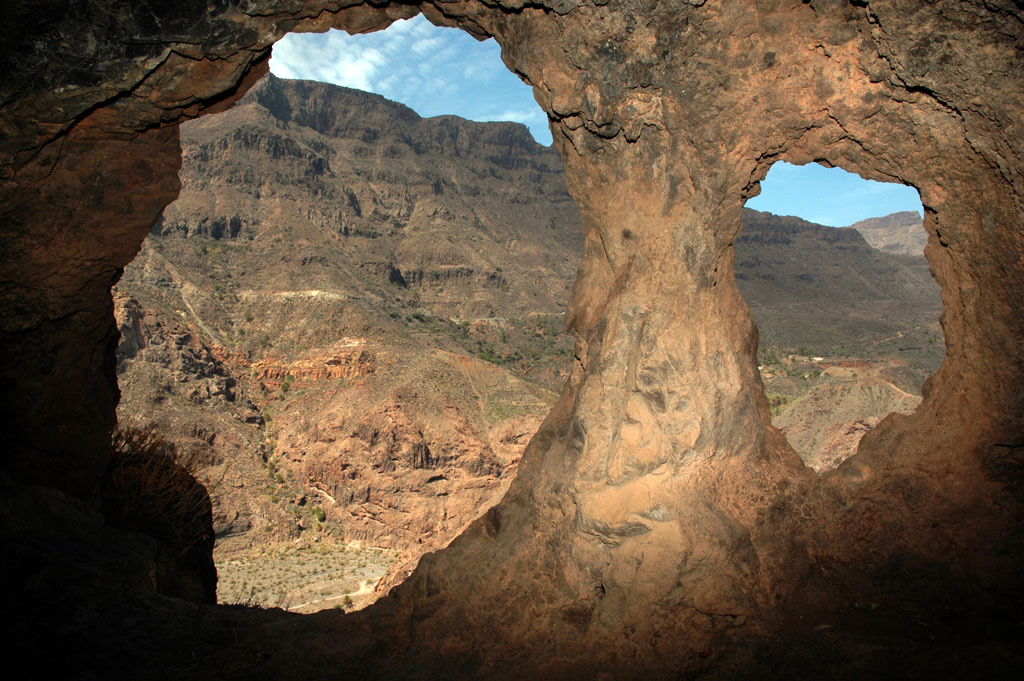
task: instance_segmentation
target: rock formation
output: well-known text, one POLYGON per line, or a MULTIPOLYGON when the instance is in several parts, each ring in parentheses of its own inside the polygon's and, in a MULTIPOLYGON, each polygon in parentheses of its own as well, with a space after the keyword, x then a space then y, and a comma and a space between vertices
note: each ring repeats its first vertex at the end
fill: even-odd
POLYGON ((913 211, 904 211, 882 217, 866 219, 849 226, 860 232, 873 247, 884 252, 918 256, 922 255, 927 241, 927 234, 922 228, 922 220, 920 215, 913 211))
POLYGON ((530 437, 536 430, 565 379, 572 344, 564 332, 564 309, 582 249, 582 230, 555 150, 537 144, 521 124, 470 122, 451 116, 423 119, 406 107, 376 95, 320 83, 283 80, 267 75, 229 111, 182 125, 181 196, 167 207, 115 289, 116 315, 122 335, 118 351, 119 422, 154 424, 183 450, 215 453, 204 475, 212 481, 219 562, 253 545, 296 538, 302 531, 406 551, 412 567, 422 553, 443 547, 467 524, 500 498, 530 437))
MULTIPOLYGON (((582 254, 582 233, 577 208, 567 194, 557 151, 535 144, 521 125, 473 122, 450 116, 422 119, 409 109, 379 96, 321 83, 282 80, 268 75, 227 112, 182 125, 181 194, 163 213, 115 289, 115 312, 121 336, 118 350, 119 422, 153 424, 181 449, 207 458, 220 562, 238 550, 325 528, 315 517, 324 512, 333 535, 401 550, 415 563, 422 553, 442 547, 502 494, 524 447, 557 396, 521 378, 558 389, 564 381, 572 344, 563 328, 565 303, 582 254)), ((938 289, 923 258, 900 258, 873 250, 853 232, 745 209, 737 248, 737 282, 758 324, 763 348, 810 347, 813 354, 906 355, 884 344, 890 337, 909 347, 920 325, 935 333, 922 362, 912 368, 914 390, 941 364, 938 289)), ((838 435, 827 442, 832 467, 854 452, 863 429, 847 432, 850 419, 879 419, 894 410, 883 400, 846 399, 838 435)), ((831 409, 837 391, 819 390, 800 403, 816 414, 831 409)), ((768 392, 804 392, 804 381, 771 380, 768 392)), ((801 455, 815 449, 817 439, 790 440, 801 455)))
POLYGON ((776 0, 761 2, 452 2, 382 5, 267 0, 159 5, 106 0, 59 6, 30 0, 15 6, 3 44, 0 166, 2 230, 4 485, 19 510, 46 506, 59 521, 44 525, 4 508, 5 568, 37 600, 14 645, 53 632, 93 673, 198 676, 314 676, 417 677, 648 678, 890 674, 963 676, 1020 664, 1021 545, 1024 354, 1022 315, 1024 176, 1021 157, 1024 14, 1016 1, 776 0), (577 357, 561 398, 529 446, 507 496, 444 550, 430 555, 392 595, 354 617, 325 615, 302 619, 120 597, 109 589, 55 631, 46 621, 78 606, 58 593, 81 593, 121 539, 87 511, 105 467, 116 396, 111 286, 177 187, 178 121, 229 105, 263 72, 271 43, 289 30, 374 30, 414 13, 500 42, 505 63, 529 82, 548 117, 585 230, 584 258, 569 307, 577 357), (823 477, 804 467, 772 426, 756 365, 754 325, 733 281, 733 250, 743 202, 776 159, 838 165, 872 179, 897 180, 918 188, 925 208, 926 255, 942 292, 947 357, 913 416, 889 417, 863 439, 857 454, 823 477), (62 560, 24 532, 28 528, 71 538, 106 535, 106 541, 73 556, 75 566, 33 574, 30 559, 62 560), (100 634, 88 620, 123 629, 89 647, 100 634), (95 617, 94 607, 133 615, 129 618, 95 617))

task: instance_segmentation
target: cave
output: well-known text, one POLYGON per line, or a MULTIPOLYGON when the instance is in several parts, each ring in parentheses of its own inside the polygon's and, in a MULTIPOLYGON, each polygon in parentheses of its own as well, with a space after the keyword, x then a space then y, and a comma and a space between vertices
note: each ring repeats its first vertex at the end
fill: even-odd
POLYGON ((207 678, 331 677, 398 678, 864 678, 870 676, 971 678, 1022 668, 1021 632, 1024 406, 1022 89, 1024 13, 1019 2, 783 0, 755 2, 441 2, 416 4, 265 1, 161 4, 94 1, 62 6, 28 0, 9 9, 2 54, 2 295, 4 558, 18 630, 8 641, 18 662, 41 639, 61 652, 32 667, 116 677, 207 678), (429 555, 392 595, 355 615, 298 616, 193 603, 155 593, 159 540, 107 526, 97 510, 117 398, 111 287, 165 205, 177 195, 180 121, 228 107, 266 71, 271 44, 288 31, 375 30, 416 14, 499 42, 505 64, 530 84, 547 117, 586 231, 584 257, 568 311, 576 342, 574 366, 560 399, 532 441, 507 496, 444 550, 429 555), (941 290, 946 357, 914 415, 886 418, 839 469, 819 477, 804 467, 771 423, 757 373, 755 327, 733 279, 734 250, 743 203, 778 158, 840 166, 870 179, 899 181, 918 188, 925 211, 926 255, 941 290))

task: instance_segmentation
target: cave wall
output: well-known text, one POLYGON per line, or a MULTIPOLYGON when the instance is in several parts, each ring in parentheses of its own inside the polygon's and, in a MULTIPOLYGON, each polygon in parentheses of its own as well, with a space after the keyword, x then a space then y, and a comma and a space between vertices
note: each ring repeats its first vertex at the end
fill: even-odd
POLYGON ((663 676, 740 658, 735 640, 774 636, 801 603, 838 609, 861 598, 916 615, 991 619, 1022 604, 1021 459, 1024 442, 1024 166, 1022 160, 1024 10, 1018 2, 781 0, 640 2, 481 0, 373 6, 352 1, 259 0, 155 4, 98 0, 71 5, 26 1, 17 5, 0 54, 0 143, 3 385, 2 411, 9 442, 1 469, 22 484, 45 484, 88 499, 105 464, 103 444, 115 416, 114 329, 109 289, 177 188, 178 122, 228 106, 264 71, 272 42, 291 30, 375 30, 414 14, 500 42, 505 63, 529 83, 548 118, 587 232, 584 258, 570 306, 570 324, 578 338, 571 379, 528 450, 508 496, 445 551, 427 556, 408 582, 357 620, 380 631, 398 660, 455 660, 475 674, 513 664, 583 677, 621 665, 663 676), (865 438, 857 455, 823 478, 804 467, 771 423, 756 364, 756 328, 733 280, 732 249, 743 203, 777 159, 838 165, 869 178, 916 186, 926 210, 927 256, 942 291, 947 357, 915 415, 891 415, 865 438))

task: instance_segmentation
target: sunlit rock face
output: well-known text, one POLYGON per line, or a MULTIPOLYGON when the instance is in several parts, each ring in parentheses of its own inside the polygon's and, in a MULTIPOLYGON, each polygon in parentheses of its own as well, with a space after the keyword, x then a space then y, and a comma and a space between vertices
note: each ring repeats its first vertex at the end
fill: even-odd
MULTIPOLYGON (((529 81, 551 125, 586 232, 585 254, 569 309, 577 358, 560 400, 530 445, 507 497, 445 550, 429 556, 392 596, 352 619, 320 618, 316 626, 261 618, 247 644, 266 651, 219 673, 295 672, 295 655, 315 645, 322 668, 343 669, 357 656, 367 676, 404 677, 440 668, 455 676, 610 677, 697 675, 725 679, 811 664, 878 671, 898 663, 937 669, 983 655, 995 632, 970 649, 953 627, 997 622, 1020 605, 1024 354, 1024 219, 1022 11, 1015 2, 632 2, 463 2, 375 7, 322 2, 85 3, 70 9, 32 1, 19 4, 2 46, 0 177, 3 183, 2 282, 4 472, 20 484, 42 484, 89 497, 106 463, 103 444, 114 415, 114 330, 109 288, 177 187, 177 122, 228 105, 263 73, 271 42, 290 30, 373 30, 421 11, 433 22, 499 40, 506 64, 529 81), (858 453, 823 478, 806 469, 771 424, 755 361, 756 329, 733 281, 732 244, 739 231, 741 210, 772 162, 781 158, 797 163, 820 160, 874 179, 904 182, 920 190, 929 237, 926 254, 942 291, 947 357, 913 416, 890 416, 863 439, 858 453), (908 630, 868 646, 873 621, 908 630)), ((210 662, 229 658, 205 638, 210 662)))

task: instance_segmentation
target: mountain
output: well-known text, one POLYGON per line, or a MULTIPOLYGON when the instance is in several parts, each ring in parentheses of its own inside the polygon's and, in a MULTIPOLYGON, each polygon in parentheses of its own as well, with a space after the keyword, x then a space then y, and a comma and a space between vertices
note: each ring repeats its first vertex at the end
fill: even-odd
MULTIPOLYGON (((187 127, 182 197, 169 207, 153 231, 157 236, 209 237, 225 255, 246 260, 224 290, 321 290, 382 305, 414 302, 435 314, 462 320, 559 311, 575 269, 582 241, 575 207, 565 188, 558 153, 535 143, 524 125, 509 123, 478 124, 450 116, 422 119, 410 109, 378 96, 321 83, 281 80, 269 75, 225 116, 205 117, 187 127)), ((196 254, 214 268, 206 278, 212 283, 224 270, 217 260, 221 252, 196 254)), ((300 340, 288 337, 275 340, 292 344, 300 340)))
MULTIPOLYGON (((890 412, 910 413, 918 406, 922 383, 936 370, 945 355, 939 318, 941 311, 939 289, 923 256, 887 253, 870 245, 858 229, 825 227, 793 217, 744 210, 742 233, 735 243, 737 284, 751 308, 759 329, 762 377, 773 408, 773 423, 782 430, 806 464, 820 471, 833 468, 855 452, 861 437, 890 412)), ((918 216, 913 213, 878 218, 879 228, 903 215, 918 216)), ((918 219, 915 229, 924 234, 918 219)))
POLYGON ((269 75, 225 115, 204 118, 183 127, 182 195, 164 213, 114 292, 122 340, 118 351, 121 423, 153 423, 181 448, 202 450, 208 457, 220 554, 322 532, 379 546, 424 551, 440 547, 497 498, 563 378, 571 342, 562 332, 563 312, 583 244, 575 206, 566 191, 557 152, 536 144, 524 126, 506 123, 478 124, 449 116, 423 120, 410 109, 377 96, 318 83, 280 80, 269 75))
POLYGON ((942 310, 938 285, 931 276, 927 261, 921 257, 884 253, 870 246, 857 229, 825 227, 797 218, 744 209, 742 231, 735 243, 737 285, 751 308, 759 329, 762 348, 801 349, 803 354, 867 357, 898 357, 906 360, 916 376, 910 381, 919 389, 924 379, 938 367, 944 354, 938 320, 942 310))
POLYGON ((927 239, 927 234, 923 228, 920 214, 915 211, 905 211, 891 214, 882 217, 872 218, 855 223, 849 227, 858 231, 872 247, 887 253, 918 256, 922 256, 927 239))
MULTIPOLYGON (((122 394, 118 417, 124 426, 154 424, 172 443, 205 456, 204 477, 214 501, 217 561, 227 583, 245 585, 232 566, 285 540, 306 546, 346 540, 405 553, 393 571, 403 573, 425 552, 441 547, 504 493, 526 444, 554 401, 571 361, 572 340, 564 331, 564 311, 583 246, 578 211, 566 190, 559 155, 537 144, 521 124, 470 122, 450 116, 425 118, 383 97, 320 83, 267 77, 226 112, 183 125, 182 194, 166 209, 114 292, 121 337, 117 368, 122 394)), ((874 375, 912 390, 942 357, 934 342, 940 305, 924 259, 879 253, 857 233, 745 210, 743 232, 736 244, 737 279, 761 329, 762 347, 776 358, 766 385, 773 398, 791 404, 810 389, 838 377, 790 362, 788 353, 885 359, 874 375)), ((304 590, 303 607, 338 601, 339 593, 314 602, 304 590)))
POLYGON ((920 396, 905 392, 889 381, 877 376, 867 375, 859 378, 836 378, 825 380, 810 388, 777 417, 773 422, 786 436, 792 446, 800 453, 805 463, 819 472, 834 468, 855 452, 861 437, 889 413, 912 413, 921 400, 920 396))

